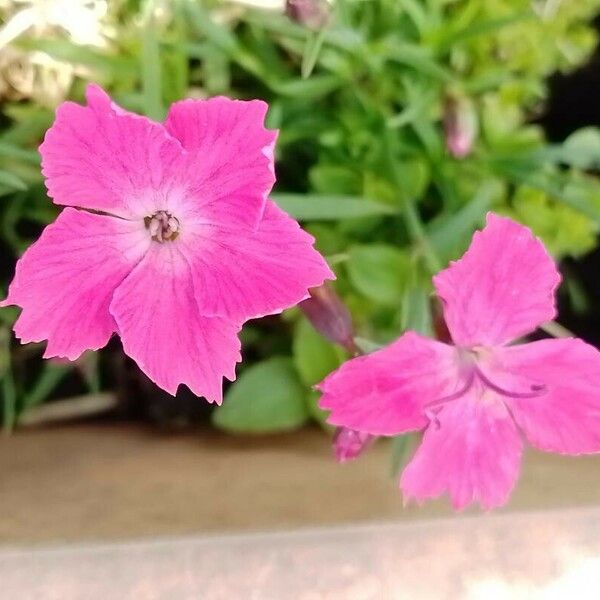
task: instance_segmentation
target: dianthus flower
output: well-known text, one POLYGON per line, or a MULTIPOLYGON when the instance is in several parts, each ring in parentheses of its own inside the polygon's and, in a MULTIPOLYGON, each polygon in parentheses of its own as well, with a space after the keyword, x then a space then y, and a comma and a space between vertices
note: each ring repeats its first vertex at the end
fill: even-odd
POLYGON ((15 304, 23 309, 14 329, 23 343, 48 340, 45 357, 63 357, 74 361, 84 350, 102 348, 114 332, 120 335, 124 350, 155 383, 174 395, 180 382, 210 401, 222 401, 222 378, 235 379, 235 364, 241 359, 238 332, 245 320, 278 312, 308 297, 308 289, 334 276, 312 245, 314 240, 267 197, 275 180, 273 151, 277 133, 263 128, 267 105, 260 101, 236 101, 221 97, 208 100, 186 100, 173 104, 163 125, 117 107, 103 90, 93 85, 87 88, 87 107, 67 101, 58 108, 56 118, 40 148, 47 191, 56 204, 67 206, 19 261, 4 305, 15 304))
POLYGON ((444 305, 444 315, 454 345, 448 345, 408 331, 391 345, 369 355, 353 359, 326 378, 318 387, 323 393, 320 406, 331 411, 329 423, 374 435, 390 436, 424 429, 422 442, 401 476, 400 485, 406 500, 413 498, 420 501, 447 493, 457 510, 477 501, 486 509, 504 504, 517 480, 523 448, 523 438, 540 450, 572 455, 600 452, 600 352, 578 338, 550 339, 514 345, 508 344, 555 317, 555 292, 561 277, 540 241, 526 228, 508 219, 489 213, 486 227, 475 235, 470 247, 462 258, 434 277, 434 285, 444 305))

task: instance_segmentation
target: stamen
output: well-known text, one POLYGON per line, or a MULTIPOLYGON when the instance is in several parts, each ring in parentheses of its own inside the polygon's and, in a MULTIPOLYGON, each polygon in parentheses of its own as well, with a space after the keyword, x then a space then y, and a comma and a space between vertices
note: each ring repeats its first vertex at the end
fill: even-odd
POLYGON ((427 407, 428 410, 437 407, 442 404, 455 400, 459 398, 469 391, 474 381, 475 375, 475 370, 470 369, 467 377, 466 377, 464 385, 460 389, 453 393, 428 404, 427 407))
POLYGON ((169 213, 165 211, 157 211, 154 215, 144 218, 145 226, 148 230, 152 239, 160 243, 167 241, 172 241, 176 239, 179 233, 179 229, 180 225, 178 220, 169 213))
POLYGON ((473 369, 482 382, 488 387, 497 393, 506 397, 526 399, 538 397, 544 394, 548 388, 543 384, 530 384, 530 392, 517 392, 504 389, 493 382, 475 365, 473 369))
MULTIPOLYGON (((461 378, 464 377, 464 382, 458 390, 448 395, 435 400, 424 407, 424 414, 427 418, 432 426, 439 430, 441 425, 438 415, 444 404, 458 399, 467 393, 475 383, 475 379, 479 379, 481 383, 484 387, 489 389, 504 397, 521 399, 536 398, 541 396, 547 392, 547 386, 542 383, 531 383, 529 386, 529 391, 514 391, 505 389, 491 381, 480 369, 472 356, 467 356, 468 363, 464 364, 461 378)), ((510 411, 508 404, 507 407, 510 411)))

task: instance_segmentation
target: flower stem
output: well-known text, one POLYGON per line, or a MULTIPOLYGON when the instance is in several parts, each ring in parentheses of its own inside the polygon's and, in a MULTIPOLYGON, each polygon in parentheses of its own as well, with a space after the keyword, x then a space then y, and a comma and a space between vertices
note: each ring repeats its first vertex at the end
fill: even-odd
POLYGON ((576 337, 575 334, 565 327, 555 321, 550 321, 539 326, 539 328, 548 334, 555 338, 565 338, 576 337))
POLYGON ((393 151, 394 138, 395 132, 388 129, 385 134, 387 159, 394 184, 398 191, 403 197, 403 213, 404 221, 411 239, 421 252, 425 261, 427 267, 431 275, 439 272, 442 268, 442 264, 428 238, 415 205, 413 199, 405 197, 402 193, 403 185, 398 168, 398 163, 393 151))
POLYGON ((413 201, 406 198, 404 205, 404 215, 406 226, 413 241, 421 249, 427 267, 431 274, 439 272, 442 268, 441 262, 430 242, 428 238, 413 201))

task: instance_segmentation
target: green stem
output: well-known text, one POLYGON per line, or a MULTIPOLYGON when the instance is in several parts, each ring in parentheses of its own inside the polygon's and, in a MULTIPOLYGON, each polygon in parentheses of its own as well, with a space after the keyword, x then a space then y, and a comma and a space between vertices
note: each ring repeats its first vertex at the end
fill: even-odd
POLYGON ((303 54, 301 68, 301 75, 303 79, 309 78, 313 71, 325 38, 326 30, 323 28, 316 32, 309 32, 306 42, 303 54))
POLYGON ((419 215, 412 199, 402 196, 403 183, 399 175, 397 161, 394 155, 393 148, 395 131, 387 129, 385 133, 387 160, 394 183, 400 195, 404 198, 403 207, 403 214, 405 223, 410 237, 414 244, 418 247, 422 254, 431 276, 441 270, 443 265, 436 253, 427 236, 419 215))
POLYGON ((574 333, 562 325, 554 321, 550 321, 541 325, 539 328, 545 332, 553 337, 558 338, 567 338, 576 337, 574 333))
POLYGON ((412 239, 418 246, 422 252, 424 258, 428 269, 432 275, 438 272, 442 269, 442 264, 428 238, 415 206, 412 200, 406 199, 404 203, 404 213, 406 226, 412 239))
POLYGON ((5 433, 9 433, 13 430, 16 419, 16 392, 12 369, 12 364, 9 339, 10 340, 7 328, 0 330, 0 359, 3 363, 0 367, 2 371, 0 378, 2 397, 3 429, 5 433))
POLYGON ((42 373, 29 393, 26 394, 23 400, 23 412, 45 401, 50 394, 60 382, 70 371, 70 366, 56 365, 47 362, 42 373))

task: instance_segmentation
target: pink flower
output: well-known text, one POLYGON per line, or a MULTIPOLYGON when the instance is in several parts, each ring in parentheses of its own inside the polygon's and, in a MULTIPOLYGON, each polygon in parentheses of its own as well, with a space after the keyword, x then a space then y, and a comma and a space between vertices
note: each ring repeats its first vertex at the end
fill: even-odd
POLYGON ((333 440, 333 448, 336 459, 339 463, 344 463, 358 458, 375 440, 376 436, 344 427, 340 427, 335 432, 333 440))
POLYGON ((448 493, 456 510, 476 501, 488 509, 505 503, 517 479, 524 438, 537 449, 572 455, 600 452, 600 352, 578 339, 549 339, 516 345, 508 344, 555 316, 554 294, 561 278, 541 242, 526 228, 506 218, 488 214, 485 230, 476 233, 466 255, 434 278, 435 287, 444 305, 445 317, 454 345, 449 345, 408 332, 383 350, 349 361, 320 383, 322 408, 331 410, 329 423, 376 435, 392 435, 424 429, 423 441, 401 476, 400 485, 406 500, 413 498, 419 501, 448 493))
POLYGON ((452 157, 458 159, 462 159, 471 154, 478 131, 478 123, 476 110, 471 100, 466 97, 450 96, 446 100, 444 107, 444 117, 443 121, 445 136, 446 148, 452 157))
POLYGON ((262 101, 236 101, 221 97, 208 100, 187 100, 173 104, 164 125, 120 109, 98 86, 88 86, 86 107, 68 101, 59 107, 55 121, 40 148, 48 193, 56 204, 68 206, 18 261, 15 277, 3 305, 16 304, 23 309, 14 330, 23 343, 48 340, 45 357, 65 357, 73 361, 87 349, 101 349, 115 332, 120 335, 125 351, 155 383, 174 395, 181 382, 210 401, 222 402, 222 378, 235 379, 235 363, 240 360, 240 345, 237 334, 244 320, 278 312, 308 297, 308 289, 333 276, 322 257, 312 247, 313 239, 267 197, 275 180, 273 152, 277 133, 262 126, 267 107, 262 101))

